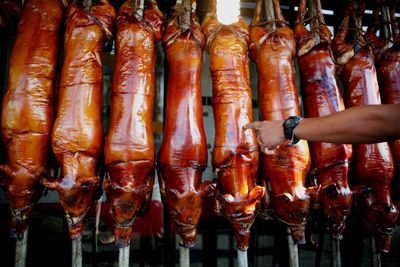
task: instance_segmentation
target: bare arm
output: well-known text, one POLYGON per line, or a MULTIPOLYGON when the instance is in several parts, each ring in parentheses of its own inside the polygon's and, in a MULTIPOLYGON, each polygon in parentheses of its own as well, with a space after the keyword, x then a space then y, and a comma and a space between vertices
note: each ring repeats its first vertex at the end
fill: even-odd
MULTIPOLYGON (((373 105, 349 108, 343 111, 326 116, 317 118, 304 118, 295 129, 294 133, 297 138, 318 142, 343 143, 374 143, 393 140, 400 139, 400 104, 390 104, 386 105, 373 105)), ((283 132, 282 121, 255 121, 245 126, 246 129, 254 129, 258 130, 258 140, 262 149, 274 149, 278 146, 289 142, 285 137, 283 132)))

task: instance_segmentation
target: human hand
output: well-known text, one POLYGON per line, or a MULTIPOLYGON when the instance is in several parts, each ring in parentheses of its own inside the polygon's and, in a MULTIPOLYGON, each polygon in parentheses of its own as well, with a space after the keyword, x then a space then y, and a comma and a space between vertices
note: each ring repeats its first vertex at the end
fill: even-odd
POLYGON ((257 140, 260 146, 260 148, 263 153, 267 153, 267 150, 273 150, 279 147, 279 145, 288 144, 291 140, 287 140, 284 134, 282 125, 283 121, 278 121, 275 120, 271 121, 255 121, 244 126, 245 129, 253 129, 257 130, 257 140))

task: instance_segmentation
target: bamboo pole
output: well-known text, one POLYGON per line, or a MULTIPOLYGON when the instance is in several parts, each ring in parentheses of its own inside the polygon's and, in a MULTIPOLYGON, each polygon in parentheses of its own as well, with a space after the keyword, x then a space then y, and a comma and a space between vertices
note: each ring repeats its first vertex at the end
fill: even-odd
POLYGON ((237 257, 238 267, 248 267, 248 263, 247 250, 244 251, 237 249, 237 257))
POLYGON ((139 19, 142 19, 143 18, 144 8, 144 0, 140 0, 139 6, 136 12, 137 15, 139 19))
POLYGON ((371 260, 372 267, 381 267, 382 263, 381 262, 381 256, 379 252, 377 252, 376 248, 375 239, 376 238, 372 237, 370 239, 371 260))
POLYGON ((331 238, 331 267, 341 267, 341 262, 340 245, 340 241, 333 238, 331 238))
POLYGON ((127 246, 123 248, 119 248, 119 256, 118 267, 129 267, 129 259, 130 249, 130 245, 127 246))
POLYGON ((180 258, 180 267, 190 267, 190 249, 186 247, 181 244, 179 248, 180 258))
POLYGON ((298 253, 298 249, 297 244, 293 241, 289 227, 287 227, 287 234, 288 232, 287 238, 288 242, 289 260, 289 266, 292 267, 299 267, 298 253))
POLYGON ((72 240, 72 267, 82 267, 82 243, 81 236, 77 237, 79 238, 73 239, 72 240))
POLYGON ((15 258, 15 267, 25 267, 26 265, 27 246, 28 232, 28 227, 25 231, 21 240, 17 239, 16 241, 15 258))
POLYGON ((274 22, 270 24, 270 27, 268 24, 268 28, 270 32, 272 32, 276 30, 275 18, 275 14, 274 12, 272 0, 264 0, 265 10, 265 12, 267 20, 268 21, 274 22))
POLYGON ((392 33, 390 25, 390 14, 388 6, 382 6, 381 9, 382 18, 384 23, 383 26, 383 35, 386 41, 387 42, 391 42, 392 33))
MULTIPOLYGON (((316 44, 318 44, 321 42, 319 34, 319 22, 317 18, 316 20, 317 15, 316 4, 315 6, 314 0, 307 0, 307 5, 309 12, 309 17, 313 18, 311 21, 311 32, 315 33, 314 34, 314 37, 316 41, 316 44)), ((318 1, 320 0, 315 0, 318 1)))

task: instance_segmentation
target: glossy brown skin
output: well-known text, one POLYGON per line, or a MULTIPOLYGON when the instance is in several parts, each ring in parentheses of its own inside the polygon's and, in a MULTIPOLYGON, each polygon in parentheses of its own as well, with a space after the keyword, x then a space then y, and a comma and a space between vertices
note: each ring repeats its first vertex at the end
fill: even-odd
POLYGON ((114 221, 115 244, 119 247, 126 247, 129 243, 132 232, 132 225, 136 218, 146 212, 150 203, 154 181, 155 155, 155 149, 152 128, 154 88, 155 49, 154 45, 161 39, 163 16, 156 5, 150 2, 144 12, 143 18, 136 17, 136 11, 131 0, 127 0, 118 11, 116 41, 116 57, 114 67, 114 76, 113 80, 110 125, 104 148, 105 160, 107 167, 107 177, 104 184, 114 221))
MULTIPOLYGON (((391 185, 393 177, 393 162, 388 142, 365 145, 353 145, 353 156, 352 175, 359 186, 366 188, 368 189, 361 192, 357 205, 363 219, 365 228, 374 235, 376 242, 376 248, 378 252, 388 252, 390 247, 391 235, 398 216, 398 212, 392 202, 391 195, 391 185)), ((345 90, 346 107, 362 105, 375 105, 381 103, 377 78, 374 62, 373 52, 370 46, 363 46, 345 66, 341 74, 345 90)))
POLYGON ((244 130, 244 126, 253 120, 251 101, 251 93, 249 79, 249 65, 247 54, 249 35, 246 22, 241 16, 238 22, 228 25, 221 24, 216 20, 215 2, 211 1, 211 7, 202 24, 203 29, 207 38, 207 50, 210 55, 210 69, 213 82, 213 109, 215 121, 215 139, 212 162, 215 172, 218 177, 217 200, 223 215, 229 219, 233 226, 237 243, 237 248, 245 251, 248 247, 250 232, 250 228, 256 216, 256 208, 258 201, 264 194, 264 188, 256 185, 256 175, 258 166, 259 154, 257 147, 255 130, 244 130))
MULTIPOLYGON (((376 64, 380 92, 382 99, 382 104, 400 104, 400 42, 397 42, 389 49, 385 52, 381 58, 376 64)), ((393 195, 393 199, 397 202, 397 206, 399 209, 400 199, 400 180, 400 140, 389 142, 390 146, 394 164, 394 173, 395 185, 397 190, 397 194, 393 195)))
MULTIPOLYGON (((348 182, 349 161, 351 157, 352 150, 350 145, 315 142, 309 142, 312 160, 311 175, 315 177, 318 185, 320 189, 317 200, 327 219, 329 231, 333 238, 338 239, 342 239, 343 233, 345 226, 345 219, 348 215, 350 211, 352 203, 352 194, 349 187, 348 182)), ((298 58, 303 85, 303 98, 305 113, 305 117, 319 117, 340 111, 344 109, 344 104, 336 79, 336 72, 335 65, 327 34, 321 37, 321 43, 315 46, 307 53, 298 58)), ((301 47, 301 43, 297 45, 301 47)))
POLYGON ((79 237, 83 228, 85 215, 92 204, 94 193, 100 183, 97 171, 97 161, 102 150, 103 138, 101 119, 102 73, 101 53, 107 34, 111 33, 112 25, 115 18, 115 12, 112 6, 105 0, 101 0, 98 4, 91 7, 90 11, 86 11, 80 1, 69 4, 66 14, 66 27, 64 37, 64 58, 61 72, 57 114, 52 133, 52 149, 61 167, 61 178, 46 181, 45 185, 50 189, 54 189, 58 191, 68 224, 70 237, 75 238, 79 237))
MULTIPOLYGON (((283 120, 290 116, 300 115, 297 89, 295 82, 293 59, 296 51, 296 44, 293 31, 283 24, 270 34, 266 27, 261 24, 262 1, 258 1, 252 23, 250 27, 250 56, 257 66, 258 76, 258 98, 262 120, 283 120)), ((310 166, 310 156, 307 142, 303 140, 294 147, 281 146, 267 154, 262 154, 262 171, 261 178, 263 185, 269 183, 271 189, 269 193, 272 206, 276 217, 290 226, 293 239, 298 243, 305 243, 304 228, 306 221, 306 217, 309 212, 310 200, 305 187, 305 178, 310 166)), ((274 15, 280 14, 279 4, 274 15)), ((268 203, 263 203, 264 208, 268 208, 268 203)))
POLYGON ((61 2, 57 0, 30 0, 26 4, 19 23, 17 38, 13 47, 10 60, 8 86, 6 94, 3 100, 2 113, 2 129, 3 141, 6 147, 8 160, 6 164, 0 167, 2 178, 2 186, 9 201, 13 216, 12 229, 12 234, 21 237, 27 225, 34 204, 41 196, 43 189, 40 183, 41 179, 50 175, 47 161, 49 153, 50 136, 53 119, 54 81, 56 70, 57 57, 59 49, 59 31, 62 21, 64 8, 61 2))
POLYGON ((186 11, 176 4, 174 12, 166 27, 163 39, 164 50, 168 61, 168 81, 166 111, 166 116, 163 140, 158 157, 159 176, 162 196, 165 203, 181 237, 184 246, 190 248, 194 246, 197 238, 197 225, 202 211, 204 197, 212 193, 213 189, 209 181, 201 183, 202 173, 207 164, 207 145, 203 122, 201 79, 203 56, 203 51, 205 44, 205 38, 193 9, 190 20, 190 28, 186 30, 179 24, 179 19, 186 11))

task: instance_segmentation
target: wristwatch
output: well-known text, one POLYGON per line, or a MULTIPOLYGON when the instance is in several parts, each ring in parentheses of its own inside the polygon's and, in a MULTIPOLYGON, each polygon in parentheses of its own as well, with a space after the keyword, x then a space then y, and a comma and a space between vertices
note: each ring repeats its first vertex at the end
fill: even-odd
POLYGON ((301 140, 294 135, 294 129, 298 126, 300 122, 303 118, 298 116, 290 116, 282 123, 285 138, 292 141, 291 142, 288 146, 292 146, 296 144, 301 140))

